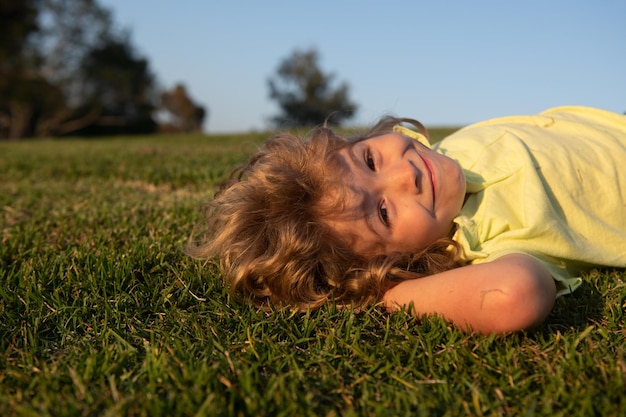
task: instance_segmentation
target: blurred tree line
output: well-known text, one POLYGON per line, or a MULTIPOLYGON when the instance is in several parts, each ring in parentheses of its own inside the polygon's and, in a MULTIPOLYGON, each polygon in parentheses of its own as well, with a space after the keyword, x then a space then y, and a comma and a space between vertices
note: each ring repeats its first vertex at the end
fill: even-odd
POLYGON ((12 138, 75 135, 97 135, 151 133, 160 130, 188 132, 200 131, 207 112, 205 108, 193 102, 183 85, 179 84, 170 91, 160 91, 147 59, 136 53, 127 32, 116 30, 110 12, 98 4, 96 0, 0 0, 0 138, 12 138), (170 114, 168 121, 160 126, 153 117, 158 109, 170 114))

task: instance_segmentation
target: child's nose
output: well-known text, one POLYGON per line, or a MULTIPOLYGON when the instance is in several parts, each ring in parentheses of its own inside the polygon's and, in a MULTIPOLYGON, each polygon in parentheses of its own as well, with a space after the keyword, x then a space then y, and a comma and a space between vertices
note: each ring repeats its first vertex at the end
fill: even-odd
POLYGON ((406 193, 419 193, 419 170, 408 160, 404 159, 392 166, 386 179, 388 183, 387 185, 393 189, 406 193))

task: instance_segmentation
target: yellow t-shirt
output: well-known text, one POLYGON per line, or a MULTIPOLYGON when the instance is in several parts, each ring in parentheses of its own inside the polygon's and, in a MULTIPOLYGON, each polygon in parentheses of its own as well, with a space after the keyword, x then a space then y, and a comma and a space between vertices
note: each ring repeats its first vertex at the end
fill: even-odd
POLYGON ((459 226, 454 237, 464 248, 467 259, 472 263, 488 262, 508 253, 520 252, 529 254, 543 262, 559 285, 559 294, 570 292, 580 285, 580 271, 595 266, 626 267, 626 116, 591 108, 570 106, 551 109, 534 116, 514 116, 490 120, 465 127, 431 147, 459 162, 466 175, 468 198, 455 222, 459 226))

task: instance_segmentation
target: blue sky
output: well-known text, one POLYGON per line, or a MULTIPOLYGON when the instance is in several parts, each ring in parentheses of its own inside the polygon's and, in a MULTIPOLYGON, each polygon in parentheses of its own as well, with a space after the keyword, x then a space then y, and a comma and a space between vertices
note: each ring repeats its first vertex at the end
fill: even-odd
POLYGON ((626 1, 618 0, 435 1, 357 0, 278 1, 158 0, 100 0, 101 4, 111 9, 118 24, 129 29, 138 52, 148 58, 152 69, 163 87, 169 88, 182 81, 195 100, 208 108, 209 114, 205 127, 208 132, 241 132, 268 128, 268 119, 280 110, 268 96, 267 79, 274 74, 279 63, 294 50, 314 47, 320 52, 320 67, 350 85, 350 98, 360 106, 358 112, 348 125, 369 125, 385 114, 418 118, 427 126, 462 125, 498 116, 535 113, 553 106, 570 104, 594 106, 622 113, 626 111, 626 1))

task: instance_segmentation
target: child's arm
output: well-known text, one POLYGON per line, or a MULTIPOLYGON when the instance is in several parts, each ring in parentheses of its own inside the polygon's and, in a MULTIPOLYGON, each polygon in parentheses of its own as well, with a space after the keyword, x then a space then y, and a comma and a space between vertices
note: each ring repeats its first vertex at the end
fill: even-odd
POLYGON ((547 269, 536 259, 524 254, 510 254, 489 263, 472 265, 417 279, 402 282, 386 292, 383 298, 384 305, 391 311, 412 304, 417 317, 435 313, 463 328, 468 327, 475 331, 486 333, 500 333, 527 329, 543 322, 552 309, 556 296, 556 286, 547 269))

